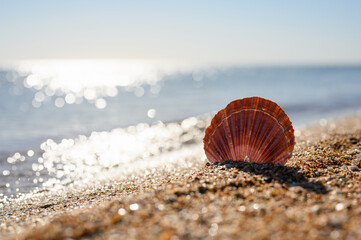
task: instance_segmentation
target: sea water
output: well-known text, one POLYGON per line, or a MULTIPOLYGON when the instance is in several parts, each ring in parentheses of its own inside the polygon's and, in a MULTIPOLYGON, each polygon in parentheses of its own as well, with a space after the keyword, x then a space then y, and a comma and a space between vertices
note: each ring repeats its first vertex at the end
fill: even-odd
POLYGON ((204 131, 214 113, 223 108, 232 100, 252 96, 259 96, 275 101, 286 111, 294 125, 298 126, 314 122, 320 119, 352 113, 361 109, 361 66, 263 67, 243 67, 231 66, 213 67, 182 65, 156 62, 108 60, 53 60, 51 61, 27 61, 1 65, 0 76, 0 199, 13 198, 20 194, 41 191, 60 191, 65 189, 82 188, 95 184, 104 183, 146 171, 164 170, 168 168, 189 166, 193 161, 204 161, 202 142, 204 131))

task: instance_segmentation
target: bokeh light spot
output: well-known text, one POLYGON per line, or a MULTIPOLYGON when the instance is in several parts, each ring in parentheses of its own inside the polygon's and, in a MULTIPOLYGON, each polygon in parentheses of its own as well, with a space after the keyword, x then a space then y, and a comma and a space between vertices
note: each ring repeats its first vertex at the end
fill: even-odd
POLYGON ((57 98, 56 98, 55 102, 55 106, 59 108, 63 107, 65 103, 64 99, 60 97, 59 97, 57 98))
POLYGON ((156 110, 154 109, 149 109, 147 113, 147 116, 150 118, 154 118, 156 114, 156 110))
POLYGON ((65 101, 67 104, 71 104, 75 103, 76 99, 74 95, 70 93, 68 93, 65 97, 65 101))
POLYGON ((28 150, 27 155, 30 157, 34 156, 34 151, 32 150, 28 150))
POLYGON ((98 109, 104 109, 107 105, 107 103, 105 99, 101 98, 99 99, 97 99, 95 104, 98 109))

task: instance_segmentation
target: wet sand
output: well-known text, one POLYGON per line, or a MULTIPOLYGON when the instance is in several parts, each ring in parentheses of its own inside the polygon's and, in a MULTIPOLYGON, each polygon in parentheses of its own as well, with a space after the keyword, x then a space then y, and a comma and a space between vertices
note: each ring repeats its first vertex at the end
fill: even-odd
POLYGON ((49 197, 45 194, 36 201, 19 201, 2 207, 0 226, 2 233, 1 239, 72 239, 76 238, 91 239, 201 239, 205 238, 226 239, 361 239, 361 115, 331 121, 321 120, 320 124, 296 129, 297 142, 292 159, 284 166, 277 166, 270 164, 256 164, 237 162, 226 162, 222 164, 209 164, 200 159, 192 168, 174 170, 170 172, 154 172, 142 177, 134 177, 125 182, 119 182, 109 185, 96 187, 79 192, 72 191, 65 195, 49 197))

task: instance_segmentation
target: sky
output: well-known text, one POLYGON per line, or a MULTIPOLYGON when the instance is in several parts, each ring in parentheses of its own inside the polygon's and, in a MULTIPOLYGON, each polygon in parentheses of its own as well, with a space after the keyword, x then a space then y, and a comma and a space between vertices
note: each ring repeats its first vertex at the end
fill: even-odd
POLYGON ((189 1, 150 0, 142 1, 136 0, 128 1, 106 0, 65 0, 59 1, 37 0, 0 0, 0 61, 31 59, 149 59, 206 63, 237 64, 361 64, 361 1, 348 0, 306 1, 242 1, 238 0, 218 1, 207 0, 189 1))

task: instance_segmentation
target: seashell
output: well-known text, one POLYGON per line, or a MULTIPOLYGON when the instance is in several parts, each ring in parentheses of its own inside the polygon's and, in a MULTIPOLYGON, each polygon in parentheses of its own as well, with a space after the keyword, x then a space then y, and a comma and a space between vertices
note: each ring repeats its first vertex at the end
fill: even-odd
POLYGON ((263 163, 285 164, 287 160, 291 158, 293 149, 295 144, 294 131, 292 124, 285 112, 275 102, 258 97, 251 97, 233 101, 215 115, 211 122, 211 125, 205 130, 205 136, 203 140, 205 153, 210 162, 220 162, 228 160, 263 163))

